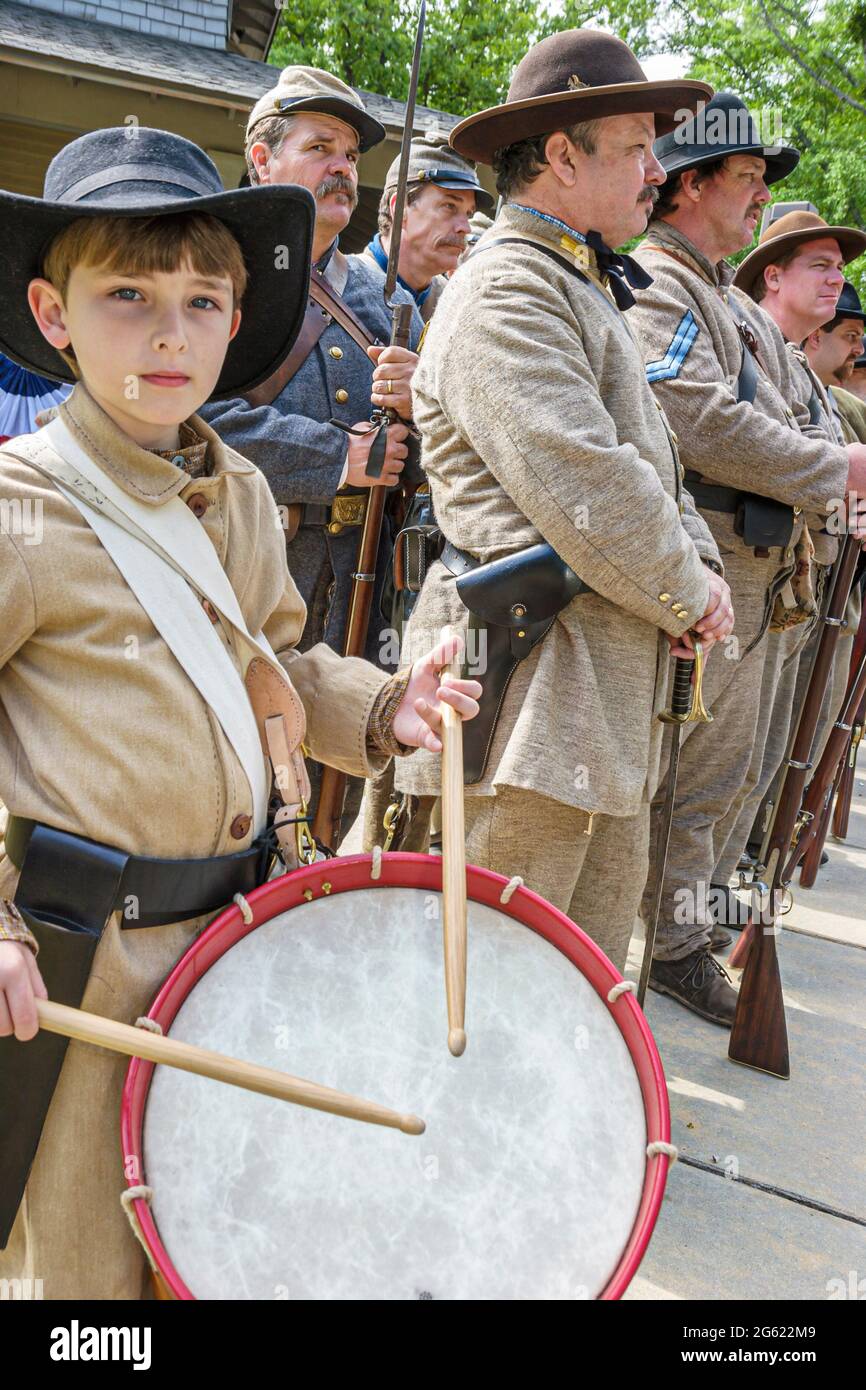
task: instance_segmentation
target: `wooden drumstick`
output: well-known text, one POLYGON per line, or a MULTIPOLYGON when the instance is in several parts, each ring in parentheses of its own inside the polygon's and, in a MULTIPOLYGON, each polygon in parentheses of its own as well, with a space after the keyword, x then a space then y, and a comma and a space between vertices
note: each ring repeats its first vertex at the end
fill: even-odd
POLYGON ((407 1134, 420 1135, 425 1131, 425 1123, 418 1116, 402 1114, 374 1102, 272 1069, 254 1064, 48 1000, 36 999, 40 1028, 77 1040, 196 1074, 299 1105, 374 1124, 398 1129, 407 1134))
MULTIPOLYGON (((454 1057, 462 1055, 467 1044, 464 1027, 467 961, 467 899, 466 876, 462 720, 457 711, 442 703, 442 859, 445 971, 449 1033, 447 1046, 454 1057)), ((457 678, 461 675, 461 657, 457 656, 442 672, 457 678)))

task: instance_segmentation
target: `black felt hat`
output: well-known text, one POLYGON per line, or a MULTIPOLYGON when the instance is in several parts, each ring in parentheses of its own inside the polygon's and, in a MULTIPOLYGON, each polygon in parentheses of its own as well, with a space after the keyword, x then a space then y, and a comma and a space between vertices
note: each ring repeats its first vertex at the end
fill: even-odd
POLYGON ((315 205, 309 190, 289 185, 271 185, 225 191, 214 162, 192 142, 169 132, 141 127, 106 128, 84 135, 62 148, 47 168, 42 199, 0 191, 0 351, 27 369, 56 380, 73 382, 74 374, 40 332, 27 303, 28 283, 43 274, 43 256, 54 237, 72 222, 85 217, 141 218, 182 213, 210 214, 225 225, 239 243, 249 275, 239 331, 229 345, 226 359, 213 396, 220 399, 240 394, 266 379, 287 355, 302 324, 307 305, 315 205))
POLYGON ((745 104, 735 93, 724 91, 715 94, 707 104, 701 103, 695 115, 655 141, 654 152, 669 178, 682 171, 737 154, 752 154, 765 160, 766 166, 764 181, 769 185, 781 180, 793 171, 800 158, 799 152, 791 147, 768 144, 762 137, 759 127, 745 104))
MULTIPOLYGON (((837 322, 847 319, 857 319, 866 324, 866 312, 863 308, 859 295, 854 285, 846 279, 836 305, 835 318, 837 322)), ((825 329, 829 329, 829 325, 824 325, 825 329)))
POLYGON ((712 88, 701 82, 688 80, 648 81, 635 55, 621 39, 598 30, 572 29, 553 34, 532 47, 515 69, 505 103, 466 118, 451 131, 451 144, 462 156, 490 164, 497 149, 590 119, 649 111, 655 115, 657 132, 672 129, 678 114, 695 111, 699 99, 712 96, 712 88))

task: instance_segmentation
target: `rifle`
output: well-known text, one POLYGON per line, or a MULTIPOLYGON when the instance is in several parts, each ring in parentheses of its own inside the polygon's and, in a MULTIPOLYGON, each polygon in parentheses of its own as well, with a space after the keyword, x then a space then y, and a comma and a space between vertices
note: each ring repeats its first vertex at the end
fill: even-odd
POLYGON ((832 833, 834 840, 843 841, 847 838, 852 797, 859 745, 862 739, 866 722, 866 695, 858 710, 838 779, 834 813, 832 823, 832 833))
POLYGON ((658 715, 661 722, 672 726, 672 737, 665 793, 656 852, 658 860, 656 885, 651 911, 647 920, 646 936, 637 992, 637 1001, 642 1010, 651 970, 661 904, 675 801, 679 760, 682 737, 682 725, 689 722, 712 722, 712 716, 704 707, 702 693, 704 658, 701 642, 693 634, 694 660, 676 657, 670 708, 658 715), (691 681, 694 672, 694 687, 691 681))
POLYGON ((776 918, 800 855, 797 842, 806 823, 802 818, 801 807, 807 774, 811 769, 809 758, 837 642, 860 551, 860 542, 849 534, 841 552, 797 727, 785 765, 785 771, 767 841, 766 864, 770 891, 756 915, 754 903, 744 937, 750 938, 750 947, 742 977, 728 1055, 733 1061, 788 1079, 790 1071, 786 1021, 776 947, 776 918))
MULTIPOLYGON (((391 298, 396 290, 403 217, 407 192, 408 169, 426 11, 426 0, 421 1, 406 107, 397 190, 384 292, 385 305, 390 310, 392 323, 390 345, 408 347, 414 306, 410 303, 394 303, 391 298)), ((379 485, 370 487, 360 541, 356 572, 352 575, 352 588, 343 653, 347 656, 362 656, 366 646, 386 499, 386 487, 379 485)), ((339 845, 347 779, 346 774, 324 765, 313 829, 313 838, 335 853, 339 845)), ((366 470, 370 476, 379 477, 384 465, 388 426, 398 419, 394 411, 377 409, 370 416, 375 433, 366 470)))
POLYGON ((801 863, 800 884, 807 888, 813 885, 832 811, 834 794, 841 789, 845 772, 849 772, 847 802, 849 808, 857 745, 862 734, 864 710, 866 705, 866 616, 862 615, 852 654, 851 667, 845 697, 805 797, 801 814, 802 828, 791 864, 801 863))
MULTIPOLYGON (((839 779, 835 811, 832 826, 833 838, 842 841, 847 838, 849 818, 859 744, 866 729, 866 695, 864 695, 855 716, 844 763, 839 779)), ((851 671, 852 676, 860 656, 866 646, 866 612, 862 611, 852 652, 851 671)), ((861 600, 864 595, 861 575, 861 600)), ((861 553, 861 569, 863 565, 863 558, 861 553)))

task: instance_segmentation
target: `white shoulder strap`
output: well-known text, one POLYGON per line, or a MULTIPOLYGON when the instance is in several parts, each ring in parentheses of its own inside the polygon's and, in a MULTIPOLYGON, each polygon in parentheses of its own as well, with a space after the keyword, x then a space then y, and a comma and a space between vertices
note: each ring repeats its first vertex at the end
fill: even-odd
POLYGON ((273 653, 263 637, 257 641, 248 633, 237 599, 208 536, 179 497, 156 508, 147 508, 117 487, 80 448, 63 421, 58 419, 45 426, 39 437, 44 446, 36 458, 28 454, 28 463, 50 476, 89 524, 184 671, 214 713, 243 768, 250 787, 255 835, 265 827, 270 780, 255 716, 243 680, 190 585, 205 594, 243 642, 243 669, 247 667, 253 653, 274 663, 273 653), (195 571, 196 580, 187 582, 186 567, 195 571), (183 569, 176 561, 177 554, 185 557, 183 569))
POLYGON ((43 428, 39 436, 51 444, 55 456, 52 461, 54 476, 65 482, 96 509, 122 525, 124 517, 143 542, 157 547, 165 561, 186 578, 200 594, 207 598, 243 640, 243 647, 252 644, 253 654, 274 661, 273 651, 262 634, 255 638, 249 633, 235 593, 207 533, 178 496, 155 507, 144 504, 119 487, 80 446, 62 419, 58 417, 43 428))

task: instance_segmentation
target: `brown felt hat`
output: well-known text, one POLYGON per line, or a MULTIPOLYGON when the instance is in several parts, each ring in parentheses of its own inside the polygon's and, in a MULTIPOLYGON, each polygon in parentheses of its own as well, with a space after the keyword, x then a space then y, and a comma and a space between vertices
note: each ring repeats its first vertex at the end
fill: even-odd
POLYGON ((809 242, 831 238, 838 242, 846 265, 866 250, 866 233, 853 228, 828 225, 817 213, 800 210, 791 212, 771 223, 761 235, 758 245, 739 265, 734 281, 736 286, 750 295, 756 282, 766 266, 773 264, 799 246, 809 242))
POLYGON ((515 70, 505 103, 466 118, 451 130, 451 144, 462 156, 491 165, 495 151, 531 137, 546 134, 585 120, 647 111, 655 115, 657 136, 672 130, 677 122, 694 113, 700 100, 712 97, 712 88, 701 82, 680 79, 649 82, 630 48, 619 38, 597 30, 572 29, 549 36, 529 50, 515 70))

